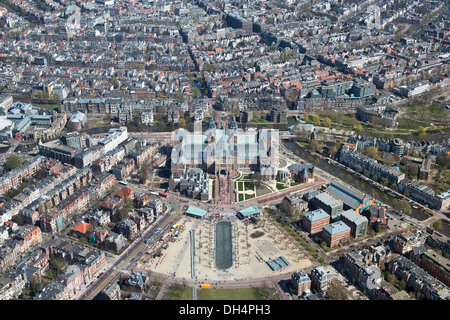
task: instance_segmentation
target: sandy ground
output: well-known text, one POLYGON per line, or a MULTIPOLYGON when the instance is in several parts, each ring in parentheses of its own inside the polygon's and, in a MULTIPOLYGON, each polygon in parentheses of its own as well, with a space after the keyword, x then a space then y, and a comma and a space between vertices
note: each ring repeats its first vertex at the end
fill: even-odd
POLYGON ((141 258, 136 267, 138 269, 173 275, 177 278, 191 279, 191 259, 190 230, 195 230, 195 270, 196 280, 206 279, 210 281, 231 280, 264 278, 308 268, 312 264, 307 257, 279 232, 277 228, 261 216, 257 227, 249 222, 240 221, 234 215, 222 218, 207 216, 200 220, 186 216, 181 217, 177 230, 182 230, 178 237, 172 236, 176 231, 168 232, 163 242, 158 242, 154 250, 163 243, 169 243, 169 248, 163 249, 160 257, 156 257, 146 254, 141 258), (215 267, 214 258, 214 225, 220 219, 225 219, 231 221, 233 226, 233 239, 234 261, 233 266, 226 270, 221 270, 215 267), (281 254, 291 265, 274 272, 265 262, 279 257, 281 254), (263 232, 264 235, 253 239, 250 235, 257 231, 263 232))

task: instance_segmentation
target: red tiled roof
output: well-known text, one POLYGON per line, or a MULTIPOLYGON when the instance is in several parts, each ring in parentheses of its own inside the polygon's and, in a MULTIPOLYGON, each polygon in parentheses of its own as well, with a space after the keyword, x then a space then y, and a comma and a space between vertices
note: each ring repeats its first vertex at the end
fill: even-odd
POLYGON ((73 230, 81 233, 84 234, 87 232, 90 227, 90 224, 85 222, 81 222, 81 223, 77 225, 77 226, 73 228, 73 230))

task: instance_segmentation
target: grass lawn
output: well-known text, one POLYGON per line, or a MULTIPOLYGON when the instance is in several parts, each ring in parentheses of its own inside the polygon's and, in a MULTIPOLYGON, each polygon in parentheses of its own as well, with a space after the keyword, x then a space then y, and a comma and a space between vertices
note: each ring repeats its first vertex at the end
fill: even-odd
POLYGON ((244 194, 240 193, 242 194, 238 194, 238 200, 239 202, 244 201, 244 194))
POLYGON ((251 199, 255 197, 255 194, 245 194, 245 200, 247 200, 251 199))
POLYGON ((287 187, 283 184, 285 183, 277 183, 276 188, 279 190, 285 189, 287 187))
POLYGON ((243 191, 243 182, 238 182, 238 191, 243 191))
POLYGON ((404 130, 413 129, 417 129, 421 126, 426 127, 427 125, 427 123, 425 123, 410 119, 406 119, 399 125, 399 129, 406 129, 404 130))
POLYGON ((444 106, 438 105, 430 105, 428 108, 429 111, 432 116, 437 117, 444 116, 446 114, 446 110, 444 106))
POLYGON ((309 148, 310 145, 309 142, 303 141, 298 142, 303 146, 309 148))
POLYGON ((197 296, 198 300, 259 300, 264 299, 267 293, 263 289, 257 288, 248 288, 226 289, 202 289, 197 290, 197 296))
POLYGON ((52 110, 53 110, 59 107, 58 106, 57 104, 50 104, 46 105, 44 104, 42 105, 38 105, 39 107, 46 108, 52 110))
POLYGON ((253 119, 252 122, 257 123, 270 123, 270 121, 263 119, 253 119))
POLYGON ((174 285, 170 287, 169 288, 164 298, 164 300, 192 300, 193 298, 193 291, 192 287, 178 285, 174 285))
POLYGON ((420 105, 419 104, 415 104, 413 105, 412 105, 408 107, 407 106, 407 111, 412 112, 417 110, 420 105))
POLYGON ((96 119, 93 124, 92 126, 93 128, 100 127, 104 126, 109 125, 109 120, 105 119, 96 119))

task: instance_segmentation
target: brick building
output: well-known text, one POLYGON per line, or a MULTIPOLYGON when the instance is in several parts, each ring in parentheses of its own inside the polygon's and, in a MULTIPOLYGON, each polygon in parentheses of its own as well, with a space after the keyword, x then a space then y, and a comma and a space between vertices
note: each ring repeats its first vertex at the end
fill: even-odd
POLYGON ((326 213, 323 209, 318 209, 304 214, 302 220, 302 225, 305 230, 312 234, 317 233, 322 231, 323 227, 329 224, 330 222, 330 215, 326 213))
POLYGON ((344 243, 349 240, 350 236, 351 228, 341 221, 338 221, 331 224, 324 226, 322 232, 322 238, 329 247, 333 247, 338 245, 340 243, 344 243))
POLYGON ((294 288, 294 291, 296 295, 301 296, 305 291, 305 293, 309 293, 311 288, 311 280, 308 274, 303 270, 299 270, 292 274, 291 278, 291 282, 294 288))

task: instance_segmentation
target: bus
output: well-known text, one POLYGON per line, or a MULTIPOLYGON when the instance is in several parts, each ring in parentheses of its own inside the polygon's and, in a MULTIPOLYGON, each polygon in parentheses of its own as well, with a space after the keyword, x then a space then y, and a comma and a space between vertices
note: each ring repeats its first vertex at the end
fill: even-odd
POLYGON ((167 194, 165 194, 161 192, 159 192, 158 195, 163 197, 167 197, 167 194))
POLYGON ((201 284, 201 288, 211 288, 210 284, 201 284))
POLYGON ((119 185, 120 184, 127 186, 128 184, 128 183, 123 181, 119 181, 119 185))

